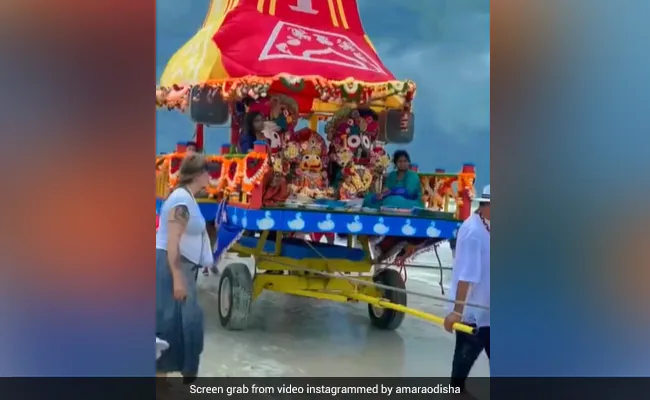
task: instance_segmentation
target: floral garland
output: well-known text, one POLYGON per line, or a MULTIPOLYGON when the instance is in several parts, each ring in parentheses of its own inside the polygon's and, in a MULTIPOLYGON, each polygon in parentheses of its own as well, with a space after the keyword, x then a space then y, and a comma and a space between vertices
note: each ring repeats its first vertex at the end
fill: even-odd
POLYGON ((248 97, 255 99, 267 97, 272 83, 274 79, 251 76, 241 78, 230 81, 209 81, 203 85, 207 86, 219 88, 220 93, 225 100, 233 99, 236 100, 242 99, 248 97))
POLYGON ((332 140, 332 138, 336 135, 338 127, 352 112, 353 108, 345 106, 347 107, 342 107, 336 112, 332 116, 325 126, 325 132, 327 136, 328 140, 332 140))
POLYGON ((301 149, 298 143, 291 141, 293 142, 290 142, 286 143, 283 153, 284 158, 291 162, 295 162, 301 155, 301 149))
POLYGON ((158 158, 156 162, 158 167, 157 168, 158 172, 162 171, 166 171, 168 174, 168 182, 170 187, 172 188, 176 186, 178 180, 180 168, 178 168, 174 171, 172 171, 172 160, 181 160, 185 157, 185 153, 171 153, 165 155, 158 158))
POLYGON ((370 158, 370 164, 373 169, 373 173, 378 176, 384 174, 386 170, 390 163, 390 157, 386 152, 384 148, 384 143, 379 141, 375 141, 374 145, 371 151, 370 158))
POLYGON ((217 163, 221 164, 220 174, 218 178, 214 178, 210 177, 210 183, 206 189, 206 191, 211 197, 215 197, 222 193, 226 185, 226 180, 227 170, 225 166, 225 157, 219 155, 205 157, 208 164, 213 163, 217 163))
POLYGON ((349 193, 355 193, 357 194, 368 190, 372 184, 373 178, 372 174, 368 168, 356 165, 353 165, 344 169, 344 176, 348 178, 343 181, 342 188, 349 193))
POLYGON ((156 159, 156 171, 160 171, 159 170, 166 160, 166 156, 162 155, 164 156, 157 156, 156 159))
POLYGON ((414 92, 409 92, 405 94, 405 99, 403 103, 402 114, 400 121, 400 127, 401 131, 406 132, 408 131, 410 119, 410 116, 412 112, 412 101, 414 96, 414 92))
POLYGON ((191 90, 191 87, 187 87, 174 85, 173 87, 169 88, 161 87, 156 89, 156 105, 159 107, 166 107, 170 110, 174 109, 178 109, 184 112, 187 110, 189 103, 189 94, 191 90))
POLYGON ((480 210, 476 210, 476 212, 475 212, 479 217, 488 233, 489 234, 491 233, 490 226, 487 222, 484 216, 480 210))
POLYGON ((268 158, 268 153, 254 152, 248 153, 241 164, 242 169, 243 168, 241 181, 242 189, 245 193, 250 195, 254 189, 262 183, 262 180, 267 172, 269 167, 268 158), (252 159, 257 160, 262 163, 261 167, 250 177, 248 175, 248 161, 252 159))
POLYGON ((282 74, 279 76, 279 80, 283 85, 284 87, 295 93, 301 92, 305 87, 305 81, 303 78, 289 75, 287 74, 282 74))
POLYGON ((456 203, 457 207, 463 206, 462 193, 467 191, 471 200, 475 197, 475 190, 474 185, 475 177, 475 173, 461 173, 458 175, 457 186, 457 190, 456 203))
POLYGON ((457 176, 445 176, 437 178, 436 184, 434 189, 435 193, 435 199, 434 197, 435 206, 441 210, 444 206, 444 202, 445 196, 454 196, 452 184, 457 180, 457 176))
POLYGON ((225 175, 227 185, 226 188, 227 190, 232 192, 236 191, 238 187, 241 183, 243 172, 245 160, 242 158, 225 158, 224 161, 223 166, 226 170, 226 177, 225 175), (231 174, 232 166, 236 164, 235 170, 233 174, 231 174))
POLYGON ((279 94, 271 97, 269 102, 270 104, 270 115, 267 117, 279 127, 278 131, 290 132, 293 131, 300 117, 298 104, 293 98, 286 95, 279 94))
MULTIPOLYGON (((349 78, 342 81, 327 80, 321 77, 304 77, 285 74, 280 74, 274 77, 264 77, 250 76, 208 81, 199 85, 202 89, 210 90, 210 95, 220 94, 225 100, 240 100, 247 97, 255 99, 265 98, 270 94, 271 88, 276 82, 290 92, 297 94, 305 91, 314 90, 317 98, 322 101, 336 104, 353 103, 368 103, 374 100, 380 100, 387 97, 396 96, 404 98, 404 112, 410 112, 411 102, 416 90, 415 82, 409 81, 394 81, 378 83, 365 82, 349 78)), ((189 93, 192 87, 175 85, 171 87, 157 87, 156 92, 156 105, 163 108, 186 110, 189 103, 189 93)))

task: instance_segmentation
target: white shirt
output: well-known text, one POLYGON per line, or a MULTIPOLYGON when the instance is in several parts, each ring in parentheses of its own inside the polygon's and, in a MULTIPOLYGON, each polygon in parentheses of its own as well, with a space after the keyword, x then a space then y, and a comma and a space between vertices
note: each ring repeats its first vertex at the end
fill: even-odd
POLYGON ((189 219, 185 231, 181 237, 179 245, 180 254, 192 262, 201 266, 211 266, 213 263, 213 256, 206 229, 206 222, 195 199, 185 188, 180 188, 173 191, 165 201, 162 206, 160 212, 159 227, 156 233, 156 249, 167 250, 168 230, 168 219, 174 208, 183 205, 187 207, 189 212, 189 219))
MULTIPOLYGON (((467 297, 466 302, 490 307, 490 235, 479 216, 474 213, 460 227, 457 236, 456 252, 452 276, 452 283, 450 293, 451 300, 455 300, 458 282, 463 281, 469 282, 470 286, 467 297)), ((465 306, 463 314, 463 322, 472 323, 480 327, 490 327, 490 314, 489 310, 465 306)), ((453 309, 454 304, 450 304, 450 313, 453 309)))

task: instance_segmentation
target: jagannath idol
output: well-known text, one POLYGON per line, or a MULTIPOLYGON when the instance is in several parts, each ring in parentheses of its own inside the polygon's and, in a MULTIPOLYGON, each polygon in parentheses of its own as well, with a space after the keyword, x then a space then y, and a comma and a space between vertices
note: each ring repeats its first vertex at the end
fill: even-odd
POLYGON ((329 143, 317 132, 308 128, 296 129, 296 122, 299 116, 294 101, 288 96, 275 96, 267 99, 257 100, 246 99, 242 102, 245 106, 241 118, 243 127, 238 148, 240 152, 251 151, 253 142, 263 140, 267 142, 270 168, 265 173, 269 175, 264 179, 264 191, 277 193, 272 196, 265 196, 265 205, 278 204, 290 197, 300 202, 309 202, 315 199, 338 199, 345 200, 360 199, 374 189, 380 189, 389 161, 382 142, 376 141, 378 127, 376 114, 370 110, 364 110, 345 108, 334 116, 327 125, 329 143), (287 190, 282 190, 278 194, 278 186, 286 186, 287 190))

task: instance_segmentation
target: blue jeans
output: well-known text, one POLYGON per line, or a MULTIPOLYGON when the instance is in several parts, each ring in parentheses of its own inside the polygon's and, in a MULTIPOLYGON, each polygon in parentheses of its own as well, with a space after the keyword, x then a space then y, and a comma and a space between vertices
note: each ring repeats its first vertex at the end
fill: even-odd
POLYGON ((187 287, 187 297, 183 302, 176 301, 173 297, 173 279, 167 258, 167 251, 156 249, 156 336, 168 342, 170 346, 157 361, 156 366, 157 372, 179 372, 185 377, 194 377, 198 373, 200 357, 203 349, 204 329, 203 312, 198 303, 196 280, 195 273, 199 267, 182 257, 181 268, 187 287))

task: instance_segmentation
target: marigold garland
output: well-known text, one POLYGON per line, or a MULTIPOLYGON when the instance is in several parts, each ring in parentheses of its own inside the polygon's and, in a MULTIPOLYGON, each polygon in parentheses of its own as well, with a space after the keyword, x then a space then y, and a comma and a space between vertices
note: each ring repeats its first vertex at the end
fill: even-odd
POLYGON ((475 197, 475 193, 474 182, 476 177, 475 173, 461 173, 458 175, 457 186, 457 190, 456 203, 458 209, 463 203, 462 196, 463 192, 467 191, 470 199, 472 199, 475 197))
MULTIPOLYGON (((342 104, 347 102, 366 103, 395 96, 403 99, 405 111, 410 112, 410 103, 416 91, 415 83, 411 81, 393 81, 377 83, 365 82, 349 78, 342 81, 329 80, 318 76, 303 77, 286 74, 280 74, 274 77, 265 77, 249 76, 219 80, 208 81, 199 85, 203 89, 210 90, 213 95, 219 94, 226 100, 239 100, 246 97, 256 99, 265 98, 270 94, 271 88, 276 82, 285 88, 298 95, 306 91, 315 91, 315 97, 322 101, 337 104, 342 104)), ((158 107, 166 107, 170 109, 186 109, 188 105, 191 86, 175 86, 170 88, 164 87, 156 87, 156 103, 158 107)))
POLYGON ((344 175, 350 179, 344 179, 342 186, 345 190, 351 193, 359 193, 367 191, 372 183, 373 178, 372 174, 369 169, 363 166, 354 165, 344 169, 344 175))
POLYGON ((218 178, 210 177, 210 185, 205 189, 211 197, 215 197, 222 193, 226 185, 226 178, 227 171, 224 164, 225 158, 220 155, 206 157, 206 161, 210 164, 211 163, 217 163, 221 164, 220 174, 218 178))
POLYGON ((254 189, 261 184, 262 180, 267 172, 269 167, 268 158, 268 154, 266 153, 253 151, 248 153, 241 164, 243 169, 241 183, 242 190, 247 194, 251 194, 254 189), (263 163, 258 170, 250 178, 248 175, 248 160, 252 159, 257 160, 263 163))
POLYGON ((226 169, 226 175, 227 189, 232 192, 237 190, 239 185, 241 184, 244 167, 245 159, 241 158, 224 158, 224 166, 226 169), (236 168, 233 176, 231 178, 231 166, 236 163, 236 168))
POLYGON ((179 169, 177 169, 174 171, 171 170, 172 166, 172 160, 178 159, 181 161, 185 157, 185 153, 171 153, 163 156, 157 157, 156 162, 157 167, 157 171, 167 171, 169 178, 169 184, 171 188, 175 187, 178 181, 179 169))

